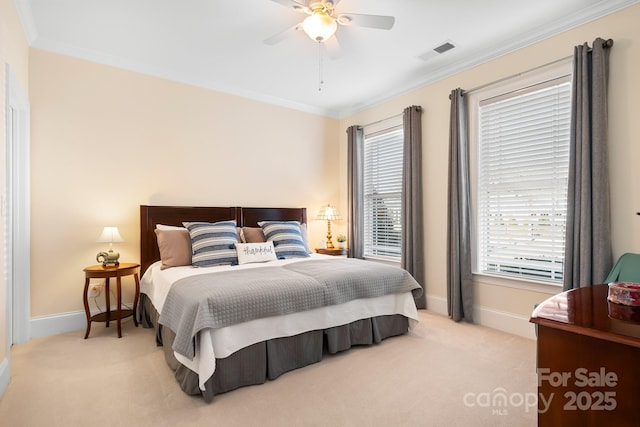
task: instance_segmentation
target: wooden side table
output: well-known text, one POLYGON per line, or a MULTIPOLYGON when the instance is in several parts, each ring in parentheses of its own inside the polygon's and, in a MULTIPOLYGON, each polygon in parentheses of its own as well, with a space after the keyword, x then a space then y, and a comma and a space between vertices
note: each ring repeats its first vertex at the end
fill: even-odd
POLYGON ((322 248, 318 248, 314 250, 320 254, 330 255, 335 256, 340 256, 347 255, 347 250, 346 248, 342 249, 340 248, 328 249, 322 248))
POLYGON ((136 313, 138 303, 140 287, 139 280, 139 269, 140 265, 135 263, 121 263, 116 266, 111 265, 103 266, 101 264, 88 267, 83 270, 85 273, 85 282, 83 298, 87 322, 86 334, 84 338, 87 339, 89 335, 91 327, 91 322, 106 322, 106 327, 109 327, 109 322, 113 320, 117 322, 118 337, 122 338, 121 327, 121 320, 132 315, 136 328, 138 325, 136 313), (88 301, 88 293, 90 280, 96 278, 105 278, 105 289, 106 311, 95 315, 91 316, 88 301), (121 291, 121 277, 133 275, 135 280, 135 290, 133 308, 122 310, 121 291), (110 278, 116 278, 117 286, 117 307, 115 311, 110 309, 110 294, 109 290, 110 282, 110 278))

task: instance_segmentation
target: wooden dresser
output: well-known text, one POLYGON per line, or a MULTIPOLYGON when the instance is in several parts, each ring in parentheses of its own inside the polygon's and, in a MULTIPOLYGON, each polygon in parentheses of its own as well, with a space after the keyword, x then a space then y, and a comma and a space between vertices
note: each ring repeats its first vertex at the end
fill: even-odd
POLYGON ((607 300, 608 285, 604 284, 564 292, 548 299, 535 309, 530 321, 537 325, 538 426, 640 426, 640 335, 640 308, 630 307, 612 303, 607 300))

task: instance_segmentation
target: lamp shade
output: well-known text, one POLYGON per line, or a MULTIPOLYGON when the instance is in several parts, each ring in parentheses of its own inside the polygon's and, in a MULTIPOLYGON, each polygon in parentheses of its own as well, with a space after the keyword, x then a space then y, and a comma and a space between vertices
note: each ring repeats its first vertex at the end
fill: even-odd
POLYGON ((337 24, 333 18, 324 12, 315 12, 303 20, 302 27, 305 33, 313 40, 319 42, 327 41, 337 30, 337 24))
POLYGON ((335 207, 331 205, 324 206, 326 207, 321 208, 319 212, 318 211, 317 219, 320 220, 326 220, 330 221, 337 220, 342 220, 341 216, 338 211, 335 207))
POLYGON ((117 227, 107 226, 109 227, 104 227, 102 232, 96 241, 100 243, 117 243, 124 242, 124 240, 121 236, 119 232, 117 227))

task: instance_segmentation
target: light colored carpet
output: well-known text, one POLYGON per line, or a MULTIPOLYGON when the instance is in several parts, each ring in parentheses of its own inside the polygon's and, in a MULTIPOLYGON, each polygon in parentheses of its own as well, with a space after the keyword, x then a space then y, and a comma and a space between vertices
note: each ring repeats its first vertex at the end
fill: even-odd
POLYGON ((246 387, 216 396, 210 405, 198 397, 184 395, 165 362, 162 350, 156 346, 152 329, 135 328, 130 321, 123 323, 123 338, 117 339, 115 327, 106 328, 101 324, 94 324, 89 340, 83 340, 84 331, 39 338, 11 348, 11 382, 0 402, 0 425, 9 426, 221 426, 536 426, 537 413, 534 399, 536 393, 535 342, 480 326, 454 322, 443 316, 421 310, 421 322, 411 334, 388 339, 377 345, 355 348, 334 356, 327 355, 322 362, 287 373, 277 379, 258 386, 246 387), (506 405, 494 398, 506 395, 506 405))

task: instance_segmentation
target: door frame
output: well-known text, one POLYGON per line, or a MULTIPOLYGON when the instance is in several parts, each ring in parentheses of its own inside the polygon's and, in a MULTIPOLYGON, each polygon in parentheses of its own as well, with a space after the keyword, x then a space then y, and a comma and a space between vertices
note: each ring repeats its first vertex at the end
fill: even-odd
POLYGON ((30 337, 30 105, 27 97, 9 64, 6 64, 6 153, 7 173, 6 196, 2 203, 3 213, 6 217, 7 259, 6 271, 8 293, 7 300, 7 346, 28 341, 30 337))

